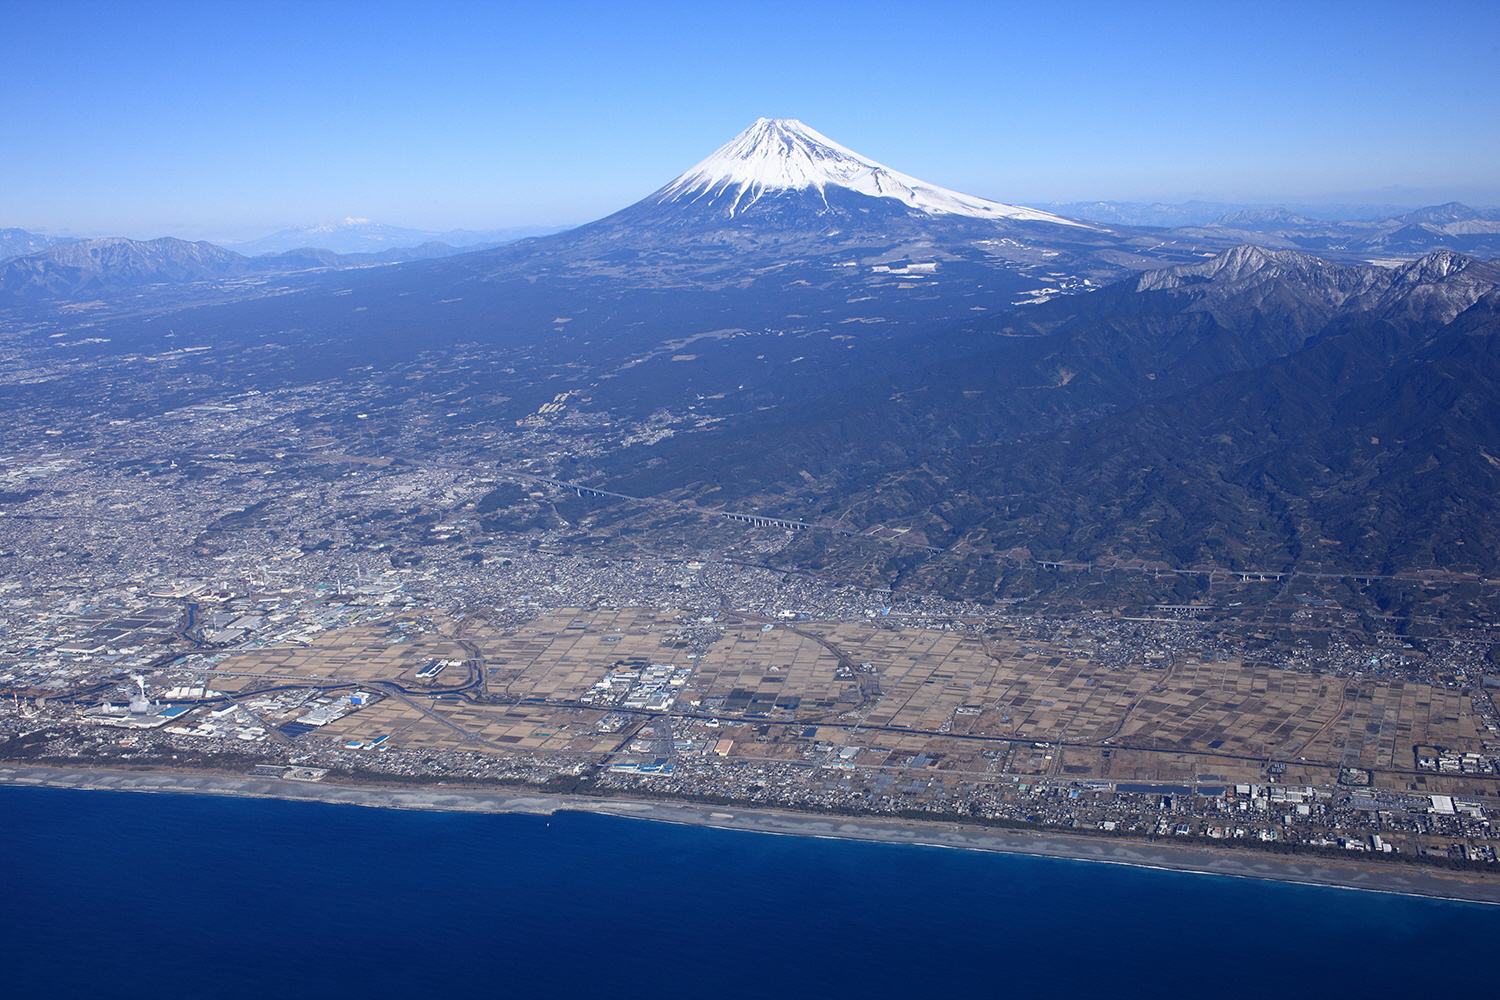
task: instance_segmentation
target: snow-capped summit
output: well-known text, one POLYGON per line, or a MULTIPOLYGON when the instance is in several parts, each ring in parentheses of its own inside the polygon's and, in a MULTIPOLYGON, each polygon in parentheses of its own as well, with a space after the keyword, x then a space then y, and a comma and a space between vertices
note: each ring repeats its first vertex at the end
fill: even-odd
POLYGON ((909 207, 931 215, 955 215, 976 218, 1043 222, 1089 229, 1097 227, 1033 209, 1007 205, 945 189, 890 169, 839 145, 796 119, 760 119, 703 161, 662 189, 650 199, 658 203, 685 202, 706 203, 733 217, 770 193, 813 189, 826 203, 828 187, 841 188, 871 197, 896 199, 909 207))

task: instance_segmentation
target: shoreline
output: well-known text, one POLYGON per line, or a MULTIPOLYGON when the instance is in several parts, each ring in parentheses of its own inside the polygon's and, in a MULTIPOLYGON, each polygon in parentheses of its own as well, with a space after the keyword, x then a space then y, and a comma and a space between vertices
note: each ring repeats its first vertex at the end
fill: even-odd
POLYGON ((181 772, 0 765, 0 785, 277 799, 423 811, 542 814, 572 811, 745 832, 992 852, 1222 876, 1500 905, 1500 879, 1484 874, 1371 863, 1362 859, 1336 860, 1167 843, 1093 838, 1058 832, 1020 832, 965 825, 958 821, 836 817, 762 807, 708 806, 672 801, 588 797, 553 793, 430 786, 418 789, 295 781, 274 777, 236 776, 181 772))

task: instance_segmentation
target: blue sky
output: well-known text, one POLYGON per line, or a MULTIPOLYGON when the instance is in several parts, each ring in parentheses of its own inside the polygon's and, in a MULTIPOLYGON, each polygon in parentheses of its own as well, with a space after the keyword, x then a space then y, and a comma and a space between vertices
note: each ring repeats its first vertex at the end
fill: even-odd
POLYGON ((917 2, 595 3, 91 2, 0 0, 0 226, 94 235, 248 237, 288 225, 350 215, 424 229, 583 222, 622 207, 667 182, 760 116, 798 118, 860 153, 932 182, 1001 201, 1110 200, 1332 201, 1500 204, 1500 3, 917 2))

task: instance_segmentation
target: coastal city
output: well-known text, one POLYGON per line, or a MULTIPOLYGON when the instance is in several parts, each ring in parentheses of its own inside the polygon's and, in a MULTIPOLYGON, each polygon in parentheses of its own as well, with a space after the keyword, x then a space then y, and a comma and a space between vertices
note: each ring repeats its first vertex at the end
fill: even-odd
MULTIPOLYGON (((676 608, 618 607, 521 595, 497 608, 438 611, 411 601, 400 580, 235 593, 180 579, 86 594, 63 581, 45 602, 8 592, 3 756, 6 760, 278 774, 292 780, 504 784, 850 813, 956 816, 973 822, 1392 853, 1491 863, 1500 741, 1486 685, 1460 654, 1438 659, 1389 649, 1357 661, 1430 678, 1401 681, 1330 662, 1326 668, 1254 665, 1195 621, 1126 621, 1114 616, 982 615, 944 601, 871 602, 870 595, 723 564, 661 564, 640 572, 635 585, 675 589, 676 608), (717 585, 714 606, 689 607, 673 574, 717 585)), ((601 586, 599 567, 546 554, 516 555, 504 580, 546 595, 601 586)))
MULTIPOLYGON (((1041 568, 1059 583, 1034 599, 967 601, 864 577, 849 582, 777 565, 777 552, 818 525, 599 492, 570 482, 570 463, 599 449, 640 446, 701 422, 692 412, 611 420, 587 410, 583 392, 545 395, 538 411, 502 430, 450 382, 484 361, 471 355, 394 370, 380 385, 216 394, 201 389, 190 348, 156 362, 181 368, 181 406, 116 397, 55 402, 18 418, 1 464, 0 757, 15 762, 195 770, 364 783, 518 785, 604 796, 661 797, 850 814, 953 816, 969 823, 1242 843, 1277 850, 1368 852, 1482 866, 1494 862, 1500 743, 1492 627, 1465 608, 1484 601, 1487 582, 1416 580, 1427 601, 1405 615, 1384 613, 1349 580, 1293 575, 1205 578, 1185 600, 1177 583, 1150 599, 1115 590, 1088 600, 1079 567, 1041 568), (396 404, 384 397, 391 382, 437 384, 396 404)), ((898 533, 833 534, 829 542, 907 558, 898 533)), ((90 384, 110 385, 109 360, 74 359, 90 384)))

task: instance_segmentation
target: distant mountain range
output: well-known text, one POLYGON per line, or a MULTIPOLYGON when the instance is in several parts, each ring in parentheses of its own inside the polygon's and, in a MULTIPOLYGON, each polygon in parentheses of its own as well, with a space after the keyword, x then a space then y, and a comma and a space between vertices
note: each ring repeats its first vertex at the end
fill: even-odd
POLYGON ((16 228, 0 229, 0 261, 13 257, 31 253, 67 240, 32 233, 16 228))
POLYGON ((287 229, 252 241, 228 243, 228 247, 247 256, 281 253, 307 248, 318 248, 340 254, 370 254, 397 248, 413 248, 436 243, 455 248, 493 247, 530 237, 562 231, 568 227, 528 226, 486 231, 458 230, 440 232, 409 229, 352 217, 287 229))
POLYGON ((203 241, 191 242, 169 237, 140 241, 119 237, 96 239, 55 238, 12 228, 0 230, 0 295, 55 298, 107 294, 152 284, 194 282, 262 273, 284 273, 323 268, 342 268, 432 259, 497 247, 532 236, 561 231, 564 227, 527 227, 490 231, 455 230, 441 234, 384 225, 363 219, 345 219, 340 222, 290 229, 259 240, 226 247, 203 241))
POLYGON ((193 243, 168 237, 150 241, 137 241, 121 238, 76 241, 54 244, 38 251, 0 263, 0 296, 35 298, 65 298, 96 295, 157 283, 177 283, 237 277, 261 270, 247 258, 206 242, 193 243))
POLYGON ((1443 249, 1480 257, 1500 256, 1500 210, 1481 210, 1456 202, 1412 210, 1377 206, 1294 206, 1246 207, 1195 201, 1178 206, 1100 202, 1047 206, 1053 210, 1100 223, 1164 227, 1174 239, 1242 242, 1253 241, 1269 247, 1306 250, 1344 260, 1395 260, 1410 259, 1443 249))
POLYGON ((308 247, 250 257, 208 242, 190 242, 168 237, 143 242, 118 237, 50 243, 39 249, 0 262, 0 299, 15 297, 58 300, 81 296, 98 296, 156 286, 239 278, 259 274, 284 274, 321 269, 337 269, 437 259, 488 247, 460 248, 434 241, 411 247, 396 247, 372 253, 339 254, 325 249, 308 247))
POLYGON ((1030 206, 1070 217, 1107 224, 1164 228, 1174 228, 1206 225, 1227 215, 1254 210, 1281 210, 1323 221, 1353 221, 1390 218, 1413 211, 1412 206, 1357 204, 1249 204, 1192 200, 1177 204, 1101 201, 1041 203, 1030 206))
POLYGON ((1362 221, 1324 222, 1282 210, 1247 211, 1224 216, 1203 227, 1168 230, 1175 237, 1227 238, 1238 241, 1253 241, 1269 247, 1304 250, 1345 259, 1398 260, 1444 250, 1485 258, 1500 256, 1500 211, 1483 211, 1455 202, 1424 208, 1390 218, 1362 221))

